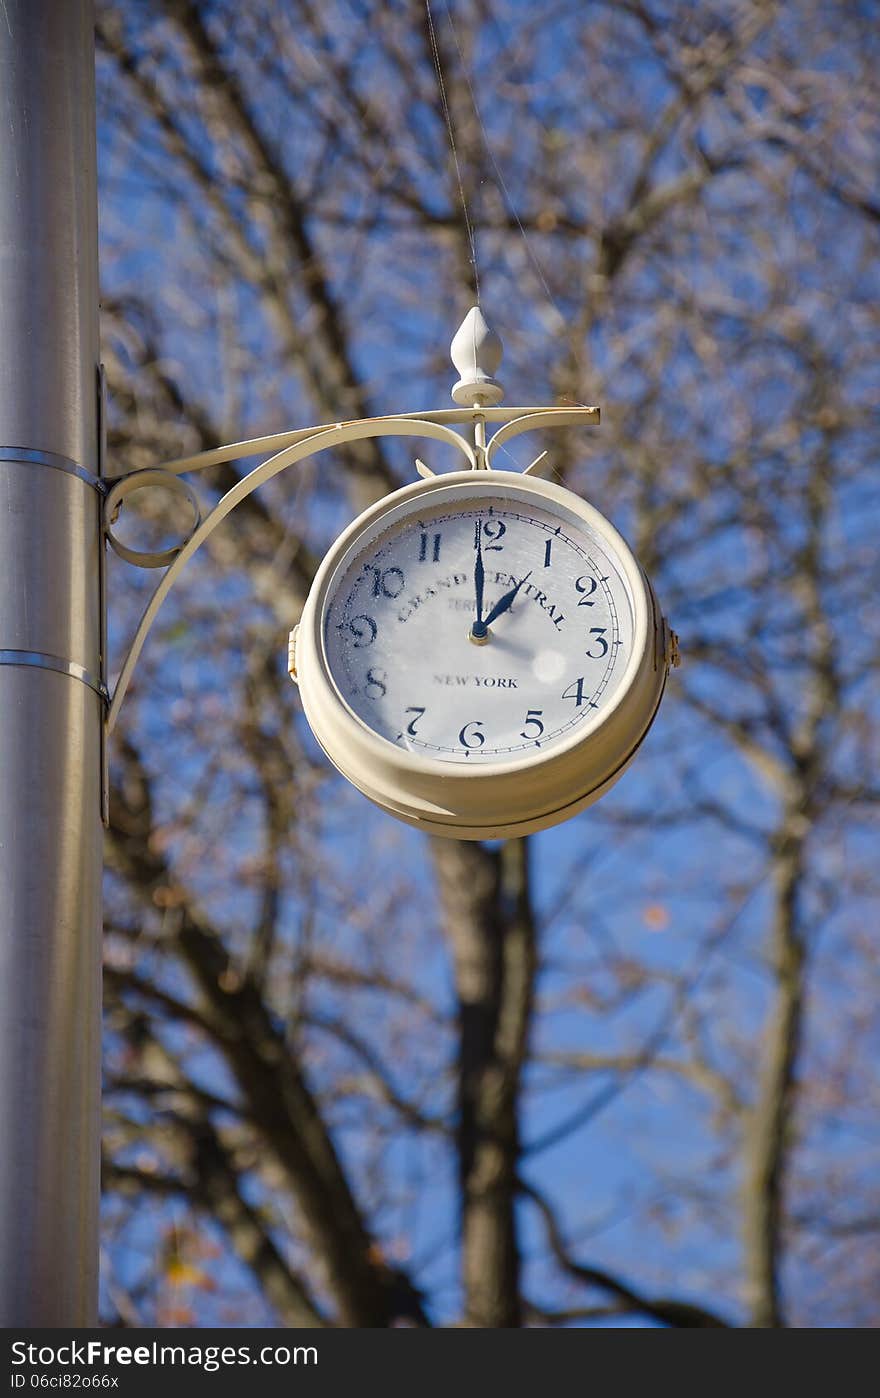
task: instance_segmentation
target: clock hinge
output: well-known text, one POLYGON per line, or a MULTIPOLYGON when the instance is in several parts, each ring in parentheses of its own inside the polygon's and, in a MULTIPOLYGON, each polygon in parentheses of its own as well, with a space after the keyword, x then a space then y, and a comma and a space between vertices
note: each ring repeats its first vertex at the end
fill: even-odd
POLYGON ((664 647, 665 659, 667 670, 680 667, 681 657, 679 639, 678 635, 670 626, 667 620, 663 617, 664 647))

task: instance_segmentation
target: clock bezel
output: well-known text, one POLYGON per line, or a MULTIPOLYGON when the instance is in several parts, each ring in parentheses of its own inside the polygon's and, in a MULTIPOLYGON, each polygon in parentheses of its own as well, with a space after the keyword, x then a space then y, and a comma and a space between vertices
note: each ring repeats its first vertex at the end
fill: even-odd
POLYGON ((452 472, 404 486, 371 506, 345 529, 328 551, 317 572, 302 614, 296 642, 296 672, 306 716, 319 744, 333 764, 367 797, 396 816, 434 833, 476 839, 525 833, 559 822, 594 801, 618 779, 644 739, 659 706, 666 678, 665 629, 650 583, 622 536, 598 510, 560 485, 504 471, 482 470, 452 472), (375 730, 351 708, 333 676, 325 643, 325 612, 339 578, 350 564, 349 554, 414 513, 454 500, 501 497, 539 500, 544 509, 563 511, 593 531, 611 556, 627 587, 633 622, 633 647, 611 700, 590 719, 543 751, 532 750, 513 759, 492 759, 473 766, 403 750, 375 730))

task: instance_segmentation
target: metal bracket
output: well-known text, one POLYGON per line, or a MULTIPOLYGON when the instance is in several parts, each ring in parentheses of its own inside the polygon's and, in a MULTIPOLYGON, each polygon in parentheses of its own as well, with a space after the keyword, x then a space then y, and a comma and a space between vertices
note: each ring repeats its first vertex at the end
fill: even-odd
MULTIPOLYGON (((119 555, 142 567, 168 566, 141 618, 118 677, 107 716, 107 734, 113 732, 135 665, 158 612, 186 563, 235 507, 262 485, 289 468, 318 453, 353 441, 379 437, 402 436, 438 440, 464 455, 470 469, 489 468, 495 448, 519 433, 564 425, 593 425, 599 423, 600 409, 590 406, 563 408, 517 407, 505 408, 477 406, 351 421, 303 429, 238 443, 167 463, 161 467, 115 477, 105 504, 108 539, 119 555), (168 485, 182 473, 252 456, 268 447, 280 448, 231 487, 204 519, 199 519, 182 545, 158 555, 138 553, 118 544, 110 530, 118 505, 131 491, 150 484, 168 485), (473 445, 452 428, 458 425, 476 426, 477 442, 473 445), (503 424, 485 446, 480 439, 486 422, 503 424)), ((196 494, 187 483, 177 482, 195 510, 199 509, 196 494)), ((418 462, 419 475, 429 470, 418 462)))
MULTIPOLYGON (((159 467, 112 476, 104 508, 104 531, 111 546, 122 558, 138 567, 167 568, 140 620, 120 671, 106 718, 106 735, 113 732, 137 660, 160 608, 188 560, 238 504, 259 487, 288 468, 324 450, 367 438, 400 436, 438 440, 464 455, 471 470, 492 470, 495 451, 519 433, 566 425, 595 425, 601 419, 598 407, 498 407, 504 391, 495 376, 502 356, 501 343, 477 306, 467 314, 452 343, 452 359, 461 377, 452 390, 456 408, 333 423, 255 438, 171 461, 159 467), (133 550, 117 539, 112 528, 124 499, 137 489, 158 484, 178 491, 188 501, 194 520, 181 544, 155 553, 133 550), (196 491, 179 477, 218 464, 252 457, 266 450, 274 453, 237 482, 202 520, 196 491), (472 443, 454 429, 460 426, 472 429, 472 443), (501 424, 487 443, 486 429, 489 424, 501 424)), ((295 679, 295 629, 290 638, 290 674, 295 679)), ((426 479, 436 473, 417 458, 416 471, 426 479)), ((536 471, 546 459, 546 451, 526 468, 526 473, 536 471)))
POLYGON ((162 468, 151 468, 133 472, 117 480, 109 490, 104 507, 104 532, 109 543, 118 556, 135 566, 150 569, 169 566, 198 528, 202 519, 200 503, 194 488, 179 476, 162 468), (114 535, 112 526, 116 521, 125 499, 134 492, 152 486, 160 486, 184 497, 190 505, 193 517, 190 529, 181 543, 159 551, 139 551, 124 544, 114 535))
MULTIPOLYGON (((97 368, 97 429, 99 489, 104 496, 108 489, 104 479, 106 469, 108 429, 107 412, 107 382, 105 365, 101 362, 97 368)), ((109 705, 108 671, 107 558, 102 539, 99 551, 100 649, 100 677, 109 705)), ((101 783, 100 792, 100 804, 102 824, 109 829, 110 809, 109 745, 106 722, 101 723, 100 750, 101 783)))

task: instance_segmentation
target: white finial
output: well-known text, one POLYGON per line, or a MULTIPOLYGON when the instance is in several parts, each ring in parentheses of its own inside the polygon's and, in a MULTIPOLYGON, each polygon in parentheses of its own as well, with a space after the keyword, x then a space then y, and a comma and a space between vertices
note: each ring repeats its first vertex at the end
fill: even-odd
POLYGON ((451 359, 461 377, 451 390, 455 402, 463 406, 474 406, 478 401, 485 406, 499 403, 504 395, 503 387, 494 377, 501 361, 503 351, 500 339, 488 324, 480 308, 475 306, 467 314, 451 344, 451 359))

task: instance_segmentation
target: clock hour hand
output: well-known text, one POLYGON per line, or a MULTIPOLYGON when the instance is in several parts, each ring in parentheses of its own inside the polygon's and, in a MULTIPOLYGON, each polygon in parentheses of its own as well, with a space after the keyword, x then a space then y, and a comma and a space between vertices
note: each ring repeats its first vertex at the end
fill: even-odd
POLYGON ((500 598, 485 619, 484 627, 487 627, 502 614, 510 609, 516 597, 519 590, 532 574, 531 569, 516 585, 500 598))
POLYGON ((485 577, 481 546, 482 520, 478 518, 475 522, 475 535, 474 546, 476 555, 474 575, 476 618, 471 629, 471 637, 478 642, 487 639, 486 624, 483 620, 482 614, 484 585, 485 577))

